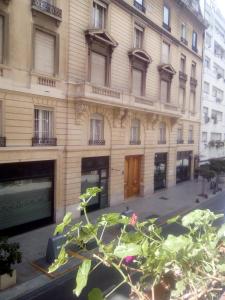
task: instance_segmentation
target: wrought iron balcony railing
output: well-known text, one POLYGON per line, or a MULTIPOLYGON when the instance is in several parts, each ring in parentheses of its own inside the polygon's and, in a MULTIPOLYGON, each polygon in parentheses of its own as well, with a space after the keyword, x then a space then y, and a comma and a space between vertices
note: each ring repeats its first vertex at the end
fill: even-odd
POLYGON ((181 71, 179 71, 179 79, 185 81, 187 81, 187 74, 181 71))
POLYGON ((146 9, 144 5, 144 1, 143 0, 141 5, 138 1, 134 0, 134 6, 142 12, 145 13, 146 11, 146 9))
POLYGON ((166 140, 160 140, 159 139, 158 144, 166 144, 166 140))
POLYGON ((6 147, 6 137, 0 137, 0 147, 6 147))
POLYGON ((184 142, 184 140, 180 139, 178 139, 177 142, 177 144, 183 144, 184 142))
POLYGON ((62 19, 62 9, 59 8, 43 0, 32 0, 32 9, 43 13, 48 15, 59 21, 63 20, 62 19))
POLYGON ((130 145, 140 145, 141 144, 141 140, 130 140, 130 145))
POLYGON ((197 85, 197 79, 196 79, 192 77, 190 77, 190 84, 194 86, 195 88, 197 85))
POLYGON ((56 146, 57 144, 57 138, 47 138, 33 137, 32 140, 32 146, 56 146))
POLYGON ((170 32, 171 32, 171 27, 167 24, 163 22, 163 28, 170 32))
POLYGON ((101 139, 97 140, 90 139, 89 141, 89 145, 105 145, 105 140, 101 139))
POLYGON ((194 140, 188 140, 188 144, 194 144, 194 140))
POLYGON ((180 37, 182 38, 180 39, 182 43, 186 45, 187 47, 188 43, 188 42, 184 37, 180 37))

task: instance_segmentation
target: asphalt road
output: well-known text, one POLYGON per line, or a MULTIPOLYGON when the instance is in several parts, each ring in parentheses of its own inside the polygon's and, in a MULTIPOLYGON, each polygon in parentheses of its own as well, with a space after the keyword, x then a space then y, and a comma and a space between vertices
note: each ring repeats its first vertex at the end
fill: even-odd
MULTIPOLYGON (((62 278, 55 280, 52 284, 38 290, 31 294, 18 298, 18 300, 44 300, 48 299, 61 300, 88 300, 88 292, 93 288, 97 287, 106 293, 110 291, 113 287, 115 285, 120 282, 120 275, 116 272, 108 268, 102 266, 97 268, 97 270, 92 273, 89 278, 88 285, 85 289, 80 297, 78 298, 73 295, 72 291, 75 285, 75 273, 77 272, 72 272, 66 275, 62 278)), ((216 213, 225 213, 225 192, 222 192, 206 203, 199 206, 204 209, 208 208, 216 213)), ((110 300, 126 300, 130 299, 125 295, 128 295, 128 289, 125 285, 121 289, 111 296, 110 300)), ((169 233, 177 234, 181 234, 183 232, 183 228, 173 224, 172 225, 163 226, 163 231, 166 236, 169 233)))

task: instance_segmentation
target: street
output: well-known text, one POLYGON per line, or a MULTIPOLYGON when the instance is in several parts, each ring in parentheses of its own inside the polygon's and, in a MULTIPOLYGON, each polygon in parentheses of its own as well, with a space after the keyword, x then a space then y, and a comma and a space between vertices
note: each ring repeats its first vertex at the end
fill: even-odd
MULTIPOLYGON (((16 298, 19 300, 43 300, 47 299, 62 300, 74 300, 78 298, 74 296, 72 291, 75 286, 75 277, 76 271, 69 273, 63 277, 56 280, 51 284, 45 287, 35 291, 34 293, 22 297, 16 298)), ((102 266, 92 273, 89 278, 88 285, 85 289, 82 294, 79 298, 80 300, 88 300, 88 292, 93 288, 98 287, 107 294, 120 280, 118 273, 106 267, 102 266)), ((209 209, 217 213, 225 213, 225 192, 223 192, 201 205, 200 204, 200 208, 205 209, 209 209)), ((123 286, 112 295, 109 299, 112 300, 127 300, 128 290, 127 286, 123 286)), ((163 231, 166 236, 169 233, 178 234, 182 233, 183 228, 174 224, 170 225, 163 226, 163 231)))

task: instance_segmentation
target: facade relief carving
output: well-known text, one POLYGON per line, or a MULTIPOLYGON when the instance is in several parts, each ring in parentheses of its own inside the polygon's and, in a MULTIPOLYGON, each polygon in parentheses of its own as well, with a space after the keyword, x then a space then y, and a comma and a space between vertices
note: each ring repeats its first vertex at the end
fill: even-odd
POLYGON ((76 125, 80 125, 81 123, 82 118, 87 111, 88 109, 88 105, 84 103, 80 102, 76 102, 75 105, 75 123, 76 125))

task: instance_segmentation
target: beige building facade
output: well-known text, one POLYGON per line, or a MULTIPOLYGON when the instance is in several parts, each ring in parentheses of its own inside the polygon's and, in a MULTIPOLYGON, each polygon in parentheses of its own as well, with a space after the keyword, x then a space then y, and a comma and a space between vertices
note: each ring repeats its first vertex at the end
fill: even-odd
POLYGON ((0 232, 12 233, 61 220, 66 211, 72 211, 75 218, 81 214, 78 208, 80 194, 88 187, 98 185, 103 188, 101 195, 92 200, 89 206, 90 210, 111 206, 127 201, 135 196, 149 196, 156 191, 192 178, 199 151, 200 107, 203 36, 205 25, 201 15, 198 1, 108 0, 79 0, 63 1, 21 0, 19 1, 0 1, 0 35, 1 43, 0 58, 0 137, 0 232))

